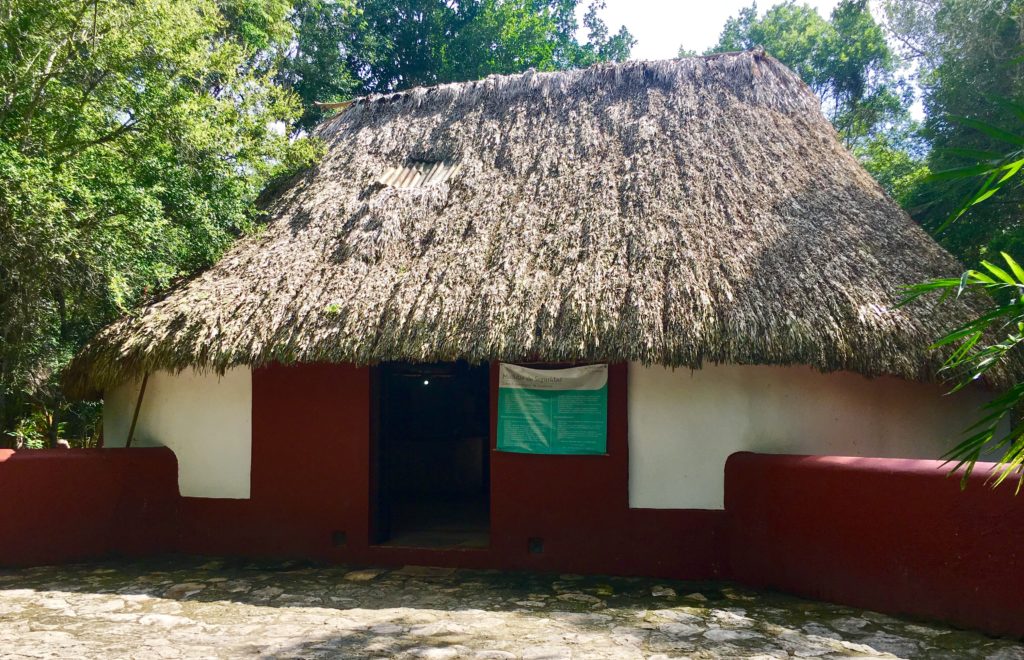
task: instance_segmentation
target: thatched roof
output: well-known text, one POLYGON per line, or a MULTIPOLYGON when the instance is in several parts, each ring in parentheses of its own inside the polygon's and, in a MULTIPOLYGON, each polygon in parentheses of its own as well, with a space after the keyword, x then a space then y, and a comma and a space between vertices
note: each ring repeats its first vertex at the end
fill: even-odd
POLYGON ((323 161, 273 196, 266 230, 239 242, 218 264, 98 335, 75 360, 66 379, 71 392, 94 392, 146 371, 317 361, 367 363, 388 360, 626 360, 696 368, 704 362, 811 365, 820 369, 932 379, 941 361, 926 346, 967 310, 959 302, 938 308, 933 299, 895 310, 899 285, 961 272, 957 263, 892 202, 840 143, 813 93, 787 67, 758 51, 711 57, 595 66, 584 70, 502 76, 357 100, 315 130, 329 149, 323 161))

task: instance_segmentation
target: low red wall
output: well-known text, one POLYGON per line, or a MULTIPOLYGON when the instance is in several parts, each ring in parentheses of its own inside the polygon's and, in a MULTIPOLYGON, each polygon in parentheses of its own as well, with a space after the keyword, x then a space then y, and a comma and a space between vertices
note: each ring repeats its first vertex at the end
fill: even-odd
POLYGON ((161 448, 134 449, 0 451, 0 485, 4 500, 0 510, 0 566, 26 566, 69 562, 115 555, 138 556, 173 551, 176 544, 178 495, 176 458, 170 450, 161 448))
POLYGON ((809 597, 887 612, 944 621, 997 634, 1024 636, 1024 496, 1014 497, 1013 486, 994 489, 984 483, 987 465, 979 464, 965 492, 939 461, 892 459, 761 455, 741 452, 730 457, 726 466, 726 507, 729 520, 731 570, 733 579, 753 586, 775 588, 809 597))

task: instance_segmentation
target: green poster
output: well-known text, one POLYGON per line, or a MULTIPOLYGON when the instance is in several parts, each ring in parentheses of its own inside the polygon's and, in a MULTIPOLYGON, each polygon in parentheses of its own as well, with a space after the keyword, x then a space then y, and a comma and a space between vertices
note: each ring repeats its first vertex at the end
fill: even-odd
POLYGON ((501 364, 499 378, 497 447, 498 451, 545 454, 605 454, 607 449, 607 365, 596 365, 550 370, 533 369, 509 364, 501 364))

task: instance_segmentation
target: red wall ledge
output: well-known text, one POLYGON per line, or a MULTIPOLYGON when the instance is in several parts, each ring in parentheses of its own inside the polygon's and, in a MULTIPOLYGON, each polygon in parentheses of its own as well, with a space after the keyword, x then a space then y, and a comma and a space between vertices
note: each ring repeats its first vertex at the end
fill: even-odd
POLYGON ((892 459, 768 455, 737 453, 726 464, 726 504, 732 577, 742 583, 792 592, 807 597, 897 614, 939 620, 992 633, 1024 637, 1024 495, 1014 497, 1014 485, 993 489, 984 483, 991 464, 979 464, 965 491, 960 490, 959 477, 947 477, 949 467, 938 461, 892 459))
POLYGON ((128 449, 65 449, 14 451, 0 449, 0 478, 4 499, 0 512, 0 566, 22 566, 63 563, 109 556, 140 556, 166 552, 175 549, 178 511, 177 462, 172 450, 164 448, 132 448, 128 449))
MULTIPOLYGON (((253 500, 206 500, 178 497, 176 456, 165 448, 77 450, 0 451, 0 480, 6 500, 0 510, 0 567, 69 562, 109 556, 140 556, 173 552, 306 556, 332 560, 380 563, 444 563, 530 569, 642 574, 681 578, 705 575, 885 612, 944 621, 992 633, 1024 637, 1024 495, 1015 497, 1010 486, 994 490, 985 484, 987 465, 981 465, 964 493, 939 461, 739 454, 729 457, 725 472, 726 511, 629 511, 623 497, 586 515, 582 503, 565 508, 572 514, 561 520, 542 509, 547 501, 565 501, 565 494, 532 501, 499 474, 493 483, 506 494, 494 501, 492 549, 488 553, 462 557, 415 552, 391 554, 366 544, 365 480, 349 495, 362 497, 346 504, 325 476, 297 489, 310 503, 320 497, 334 503, 319 511, 297 496, 278 501, 285 489, 255 477, 274 465, 254 441, 253 500), (520 557, 527 549, 515 540, 540 528, 553 549, 535 562, 520 557), (332 528, 349 531, 347 546, 325 550, 332 528), (303 510, 315 511, 298 523, 284 524, 303 510)), ((625 459, 613 469, 624 479, 625 459)))

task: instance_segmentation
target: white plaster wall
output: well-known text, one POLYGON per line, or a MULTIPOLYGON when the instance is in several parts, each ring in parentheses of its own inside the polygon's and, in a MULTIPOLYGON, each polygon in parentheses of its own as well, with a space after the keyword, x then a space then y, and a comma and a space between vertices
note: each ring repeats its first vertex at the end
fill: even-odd
MULTIPOLYGON (((133 446, 167 446, 175 452, 179 467, 179 488, 182 496, 245 499, 250 497, 252 384, 251 371, 247 368, 235 368, 226 372, 224 376, 187 370, 176 375, 160 372, 150 375, 137 424, 133 446)), ((141 384, 141 380, 122 385, 107 392, 104 401, 104 442, 107 447, 124 447, 141 384)))
POLYGON ((968 391, 945 397, 942 386, 909 382, 895 377, 868 378, 849 372, 823 374, 808 367, 714 365, 695 371, 630 364, 628 378, 630 507, 719 509, 724 507, 724 466, 727 456, 738 451, 831 455, 921 458, 936 459, 958 442, 962 432, 977 416, 984 392, 968 391))

